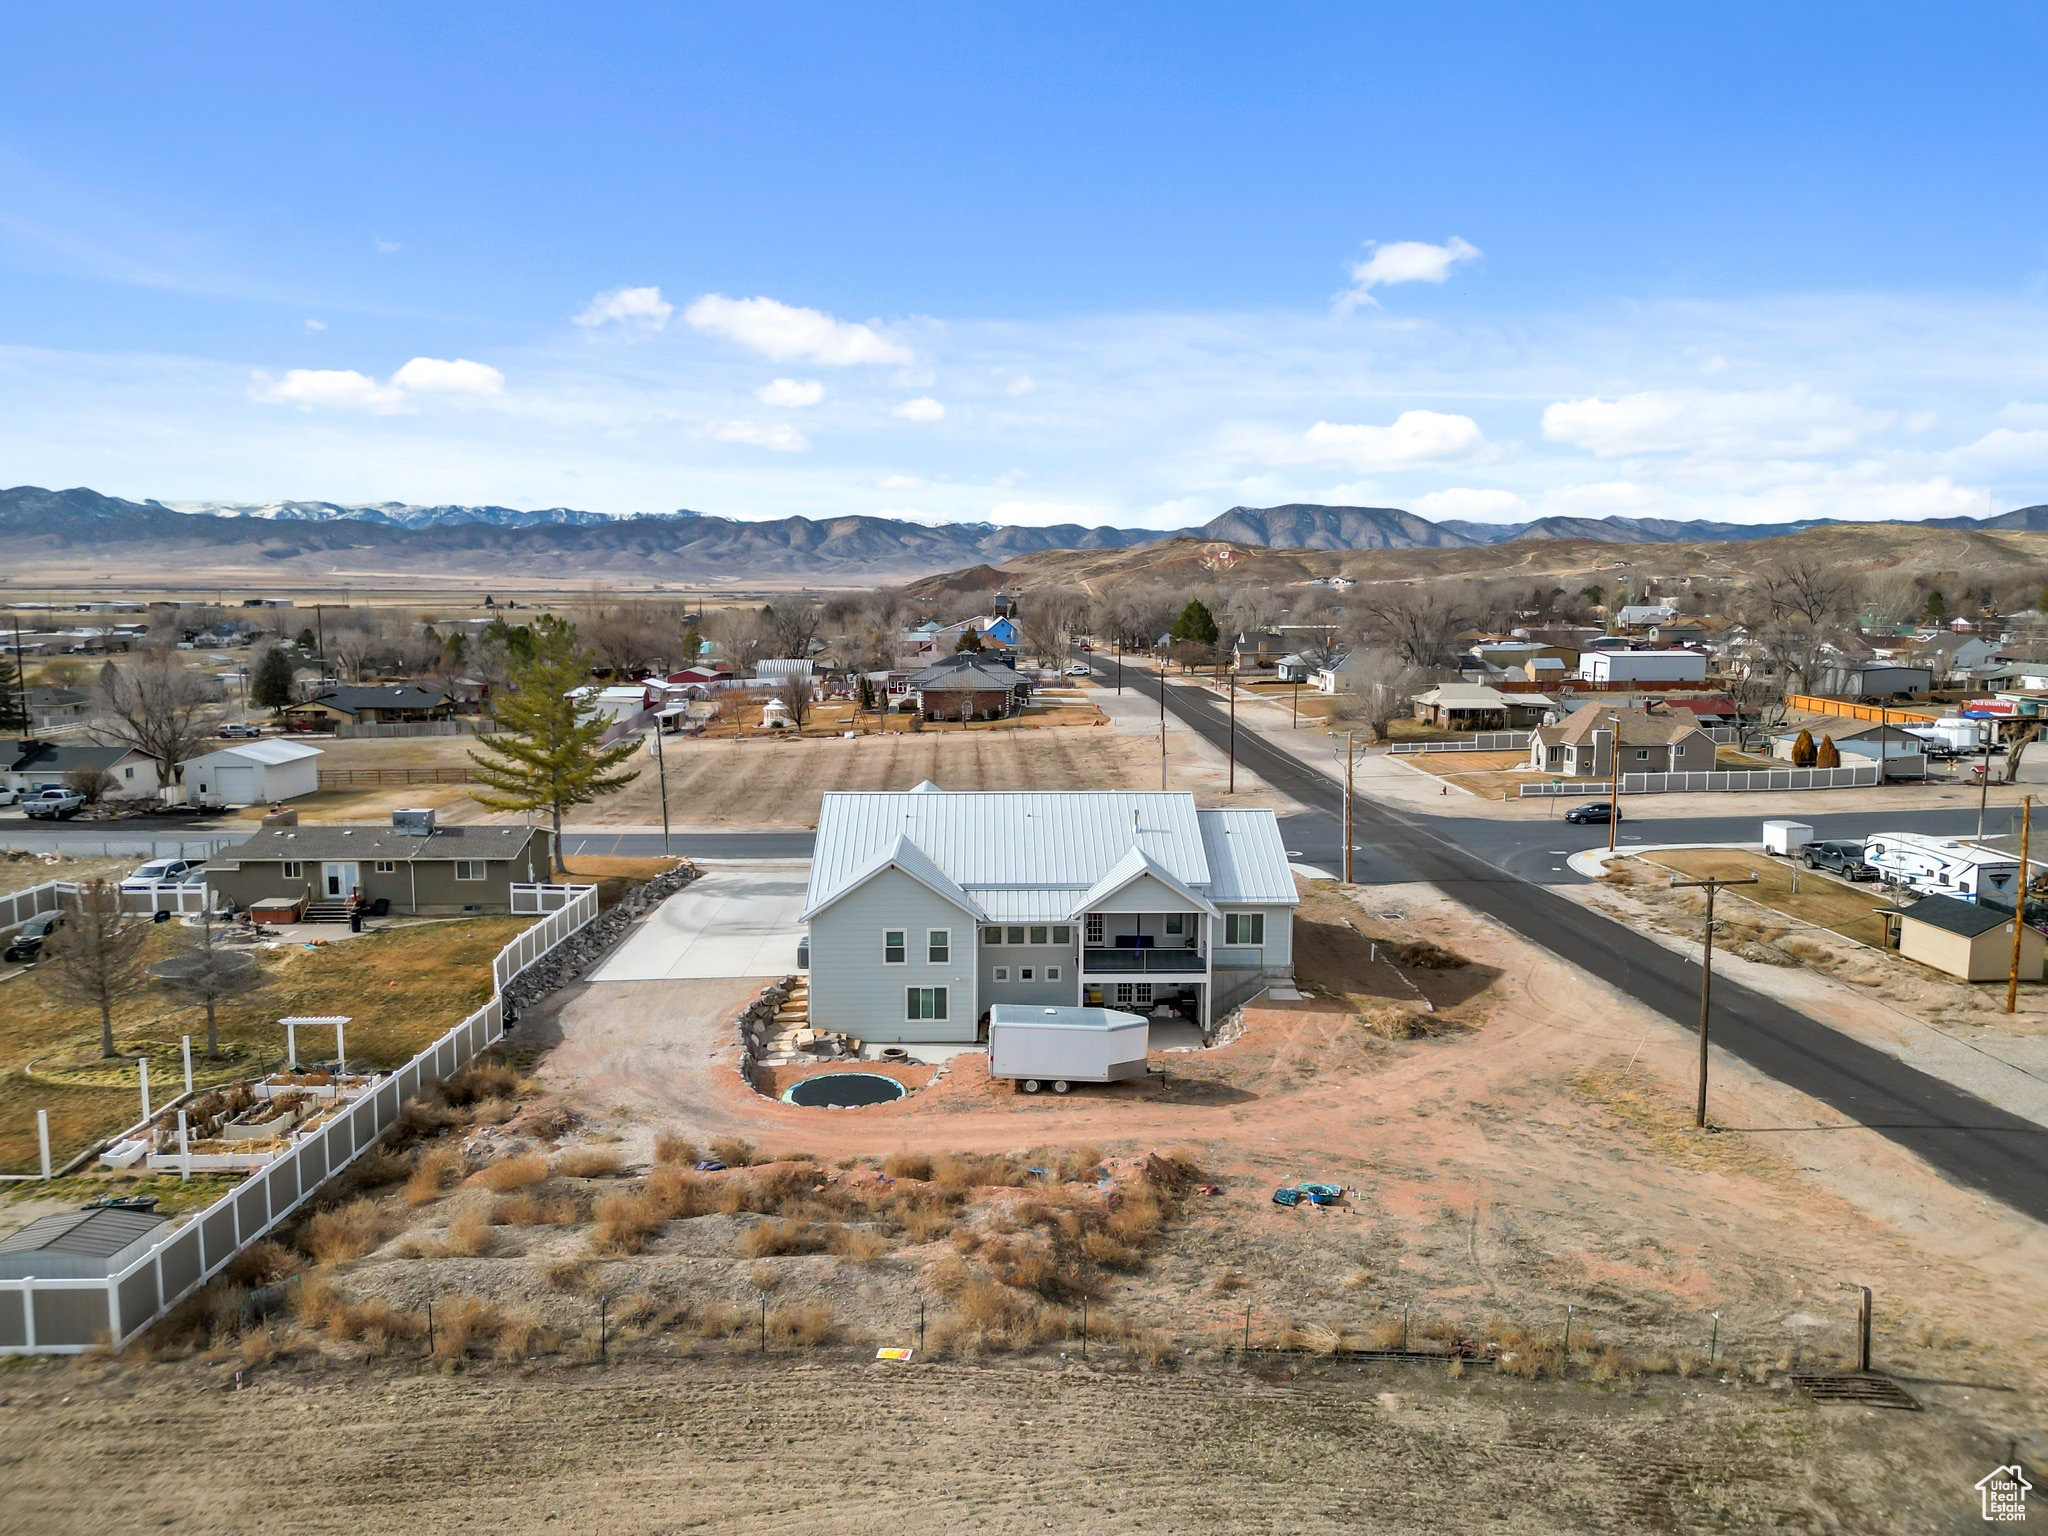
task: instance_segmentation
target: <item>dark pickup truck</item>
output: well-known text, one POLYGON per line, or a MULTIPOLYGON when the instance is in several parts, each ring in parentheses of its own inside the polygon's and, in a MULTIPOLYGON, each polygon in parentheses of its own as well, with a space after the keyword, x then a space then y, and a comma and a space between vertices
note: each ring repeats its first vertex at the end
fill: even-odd
POLYGON ((1822 870, 1856 882, 1872 881, 1878 879, 1878 871, 1865 860, 1865 843, 1853 841, 1812 841, 1800 847, 1797 855, 1807 868, 1822 870))

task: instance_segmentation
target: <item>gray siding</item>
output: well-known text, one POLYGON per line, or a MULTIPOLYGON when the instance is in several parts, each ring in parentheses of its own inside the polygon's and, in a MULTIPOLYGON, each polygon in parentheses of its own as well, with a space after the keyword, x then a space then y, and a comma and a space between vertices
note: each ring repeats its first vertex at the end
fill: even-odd
POLYGON ((812 1025, 879 1042, 971 1042, 977 1038, 979 1009, 976 984, 977 929, 970 916, 913 878, 890 868, 813 918, 809 926, 812 1025), (905 991, 912 986, 945 986, 948 990, 948 1017, 944 1022, 908 1020, 905 991), (950 963, 932 966, 927 959, 927 931, 941 927, 951 930, 950 963), (896 927, 906 931, 906 963, 885 964, 883 932, 896 927))
POLYGON ((1193 910, 1185 899, 1148 875, 1141 875, 1120 890, 1090 907, 1090 911, 1129 913, 1169 912, 1193 910))
MULTIPOLYGON (((1230 913, 1255 912, 1264 913, 1264 943, 1259 952, 1257 964, 1265 969, 1292 968, 1291 924, 1293 908, 1279 906, 1240 906, 1221 909, 1226 918, 1230 913)), ((1229 952, 1235 963, 1245 952, 1245 947, 1226 945, 1227 925, 1220 919, 1214 924, 1213 939, 1218 955, 1229 952)))
POLYGON ((978 982, 983 1011, 998 1004, 1075 1005, 1079 998, 1080 946, 1081 926, 1077 923, 1064 925, 1005 925, 1005 939, 1008 926, 1022 927, 1028 940, 1033 927, 1046 928, 1048 940, 1052 926, 1068 926, 1070 933, 1069 944, 1020 945, 980 943, 978 982), (998 983, 993 974, 997 966, 1008 967, 1009 980, 998 983), (1059 967, 1061 974, 1057 981, 1048 980, 1045 973, 1047 965, 1059 967), (1022 968, 1032 968, 1035 979, 1027 984, 1018 978, 1022 968))

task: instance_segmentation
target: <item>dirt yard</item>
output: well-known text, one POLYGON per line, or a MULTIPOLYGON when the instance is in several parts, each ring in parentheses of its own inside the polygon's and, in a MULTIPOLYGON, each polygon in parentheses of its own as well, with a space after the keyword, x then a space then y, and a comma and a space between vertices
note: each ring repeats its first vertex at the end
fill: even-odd
POLYGON ((1527 750, 1515 751, 1404 754, 1393 761, 1436 777, 1457 789, 1487 800, 1515 799, 1522 785, 1548 781, 1548 775, 1526 771, 1529 754, 1527 750))
POLYGON ((1941 1416, 1800 1408, 1773 1392, 1688 1382, 1615 1391, 1471 1377, 1450 1381, 1439 1368, 1195 1365, 1140 1374, 1069 1357, 1059 1362, 903 1365, 790 1357, 436 1373, 410 1365, 255 1368, 236 1392, 230 1361, 147 1367, 40 1366, 10 1371, 0 1399, 0 1530, 82 1534, 164 1528, 210 1536, 274 1529, 408 1536, 423 1531, 784 1532, 865 1536, 877 1532, 1081 1533, 1428 1532, 1469 1529, 1480 1509, 1521 1533, 1964 1530, 1972 1483, 2002 1451, 1941 1416))
POLYGON ((1885 887, 1876 883, 1852 884, 1801 868, 1790 861, 1733 849, 1668 850, 1641 856, 1642 862, 1687 878, 1755 878, 1758 884, 1723 893, 1716 917, 1737 915, 1746 904, 1755 903, 1785 917, 1789 929, 1821 928, 1873 947, 1882 947, 1885 932, 1879 910, 1891 906, 1885 887))
POLYGON ((92 879, 125 877, 141 860, 136 857, 110 858, 79 858, 57 853, 35 853, 16 858, 10 857, 0 858, 0 896, 52 881, 87 881, 92 879))

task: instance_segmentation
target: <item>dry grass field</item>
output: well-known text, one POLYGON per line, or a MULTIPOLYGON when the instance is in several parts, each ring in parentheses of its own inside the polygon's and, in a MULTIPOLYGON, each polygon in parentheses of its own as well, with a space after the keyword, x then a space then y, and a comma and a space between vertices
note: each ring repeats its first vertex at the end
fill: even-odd
POLYGON ((1642 861, 1688 878, 1755 878, 1758 884, 1723 894, 1717 916, 1737 915, 1751 902, 1785 917, 1789 929, 1814 928, 1826 929, 1875 948, 1883 946, 1884 930, 1878 910, 1891 906, 1884 887, 1876 884, 1848 884, 1817 872, 1803 870, 1790 861, 1730 849, 1669 850, 1642 856, 1642 861))

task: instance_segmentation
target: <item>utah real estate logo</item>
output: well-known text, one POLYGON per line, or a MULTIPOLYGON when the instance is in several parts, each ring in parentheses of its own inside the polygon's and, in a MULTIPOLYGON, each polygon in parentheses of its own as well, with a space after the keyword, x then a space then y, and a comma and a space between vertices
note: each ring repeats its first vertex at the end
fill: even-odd
POLYGON ((2025 1495, 2033 1488, 2023 1474, 2019 1463, 1997 1467, 1974 1485, 1982 1496, 1983 1519, 1987 1522, 2021 1523, 2026 1521, 2025 1495))

